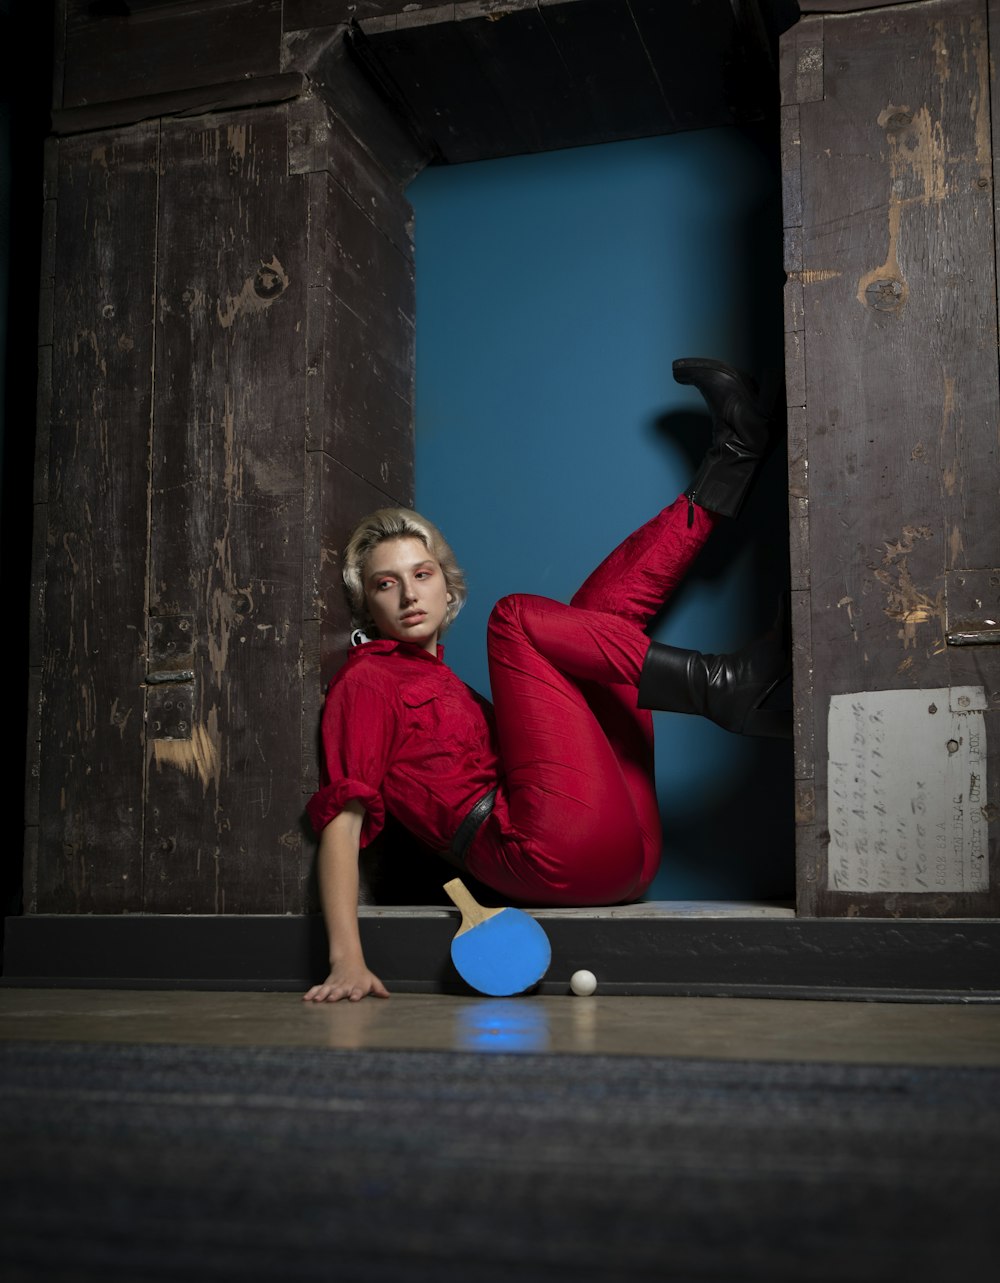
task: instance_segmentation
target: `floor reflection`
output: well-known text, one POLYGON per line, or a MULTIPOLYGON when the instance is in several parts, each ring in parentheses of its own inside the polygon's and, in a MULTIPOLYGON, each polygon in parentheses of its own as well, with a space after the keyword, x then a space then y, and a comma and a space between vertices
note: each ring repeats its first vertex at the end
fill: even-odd
POLYGON ((455 1047, 463 1050, 505 1053, 546 1051, 550 1049, 551 1034, 547 1009, 527 998, 514 999, 485 999, 461 1005, 455 1012, 455 1047))

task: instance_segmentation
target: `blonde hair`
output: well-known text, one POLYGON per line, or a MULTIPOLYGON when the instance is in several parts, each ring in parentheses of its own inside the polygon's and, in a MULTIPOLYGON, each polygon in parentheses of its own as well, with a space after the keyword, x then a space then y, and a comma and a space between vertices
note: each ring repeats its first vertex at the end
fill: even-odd
POLYGON ((344 550, 342 575, 351 612, 353 626, 368 631, 374 629, 368 610, 363 581, 364 566, 368 557, 378 545, 387 540, 406 538, 418 538, 441 566, 450 598, 442 632, 450 625, 466 601, 468 591, 464 573, 458 564, 452 549, 436 526, 414 510, 402 508, 383 508, 371 513, 355 528, 344 550))

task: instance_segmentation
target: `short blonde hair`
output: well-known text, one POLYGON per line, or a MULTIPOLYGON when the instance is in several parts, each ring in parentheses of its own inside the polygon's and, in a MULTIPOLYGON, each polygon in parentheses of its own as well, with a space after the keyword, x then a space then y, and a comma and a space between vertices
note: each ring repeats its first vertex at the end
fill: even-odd
POLYGON ((418 538, 441 566, 450 598, 442 632, 452 623, 466 601, 468 591, 464 573, 458 564, 452 549, 436 526, 414 510, 402 508, 383 508, 371 513, 355 528, 344 550, 342 575, 351 611, 353 627, 374 631, 368 609, 363 580, 365 562, 376 547, 387 540, 406 538, 418 538))

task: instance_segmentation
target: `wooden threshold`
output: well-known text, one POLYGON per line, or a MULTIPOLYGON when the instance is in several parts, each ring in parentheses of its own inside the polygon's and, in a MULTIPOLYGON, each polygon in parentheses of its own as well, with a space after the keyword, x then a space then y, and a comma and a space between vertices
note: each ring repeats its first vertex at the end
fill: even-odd
MULTIPOLYGON (((570 974, 581 967, 595 971, 602 994, 970 1002, 1000 1002, 1000 921, 983 919, 799 919, 787 906, 718 905, 711 902, 668 902, 606 909, 538 911, 554 949, 552 965, 540 993, 567 993, 570 974)), ((319 915, 31 915, 6 919, 4 985, 29 986, 296 991, 321 978, 327 972, 325 931, 319 915)), ((456 910, 419 907, 365 907, 360 914, 362 941, 369 964, 393 991, 418 993, 468 993, 451 966, 449 944, 460 919, 456 910)))

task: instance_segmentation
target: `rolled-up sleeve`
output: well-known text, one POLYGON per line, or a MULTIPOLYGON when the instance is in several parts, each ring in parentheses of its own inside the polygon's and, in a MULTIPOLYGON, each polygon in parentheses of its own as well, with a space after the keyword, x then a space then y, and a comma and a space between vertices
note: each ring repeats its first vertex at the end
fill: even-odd
POLYGON ((359 844, 364 847, 377 836, 386 821, 383 786, 397 732, 398 720, 394 703, 386 692, 349 677, 345 680, 335 680, 328 691, 322 717, 323 783, 307 804, 307 813, 317 835, 352 801, 359 801, 366 811, 359 844))

